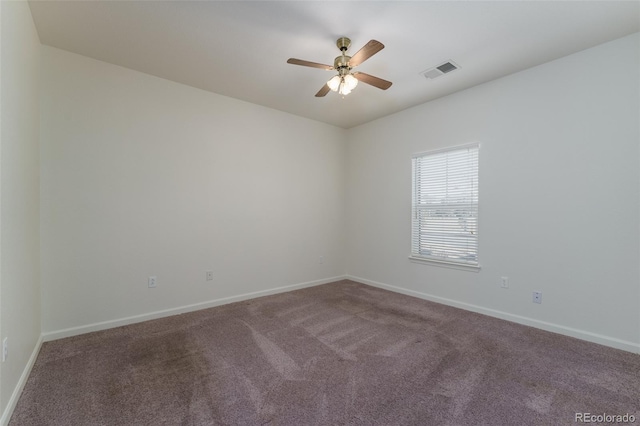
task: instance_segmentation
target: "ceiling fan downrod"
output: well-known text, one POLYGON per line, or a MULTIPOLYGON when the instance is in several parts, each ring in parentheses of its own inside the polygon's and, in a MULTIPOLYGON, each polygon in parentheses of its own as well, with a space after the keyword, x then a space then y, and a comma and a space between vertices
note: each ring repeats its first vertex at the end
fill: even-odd
POLYGON ((352 57, 346 55, 346 51, 347 51, 351 44, 351 40, 346 37, 342 37, 337 40, 336 44, 342 53, 341 55, 335 58, 334 63, 334 67, 338 72, 339 76, 343 76, 349 73, 350 69, 348 64, 352 57))

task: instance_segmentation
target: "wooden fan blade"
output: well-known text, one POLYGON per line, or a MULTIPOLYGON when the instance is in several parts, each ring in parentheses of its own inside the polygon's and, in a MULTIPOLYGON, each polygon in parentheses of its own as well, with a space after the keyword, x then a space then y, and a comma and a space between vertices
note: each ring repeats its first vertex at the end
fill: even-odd
POLYGON ((316 93, 315 97, 324 97, 330 90, 329 86, 326 84, 316 93))
POLYGON ((287 59, 287 63, 291 64, 304 66, 318 68, 328 70, 334 70, 333 66, 317 63, 298 59, 294 58, 287 59))
POLYGON ((388 89, 392 84, 392 82, 361 72, 352 73, 356 79, 365 83, 384 90, 388 89))
POLYGON ((352 68, 357 66, 378 52, 384 48, 384 45, 378 41, 374 40, 370 40, 367 44, 360 49, 356 54, 352 56, 348 64, 352 68))

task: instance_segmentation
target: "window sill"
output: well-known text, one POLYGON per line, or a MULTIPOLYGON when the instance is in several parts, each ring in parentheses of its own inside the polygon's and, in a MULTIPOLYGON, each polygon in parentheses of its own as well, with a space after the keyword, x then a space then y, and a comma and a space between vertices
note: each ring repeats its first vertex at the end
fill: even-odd
POLYGON ((468 271, 473 272, 479 272, 482 267, 479 265, 474 265, 454 262, 450 262, 442 260, 431 259, 413 256, 414 255, 410 255, 409 258, 410 261, 415 263, 426 264, 435 266, 468 271))

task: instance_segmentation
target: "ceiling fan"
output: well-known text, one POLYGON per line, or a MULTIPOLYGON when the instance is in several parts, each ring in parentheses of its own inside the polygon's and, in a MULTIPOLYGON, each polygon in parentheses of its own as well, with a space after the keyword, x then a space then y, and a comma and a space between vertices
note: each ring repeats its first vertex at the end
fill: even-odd
POLYGON ((339 73, 332 78, 316 93, 315 97, 323 97, 331 90, 335 91, 344 96, 350 93, 360 81, 386 91, 392 84, 391 82, 362 72, 352 72, 352 69, 359 65, 384 48, 383 44, 375 40, 371 40, 356 53, 352 56, 347 56, 345 52, 349 49, 351 42, 350 38, 342 37, 337 40, 336 45, 341 50, 341 55, 335 58, 333 66, 308 61, 292 58, 288 59, 286 63, 323 69, 331 71, 335 70, 339 73))

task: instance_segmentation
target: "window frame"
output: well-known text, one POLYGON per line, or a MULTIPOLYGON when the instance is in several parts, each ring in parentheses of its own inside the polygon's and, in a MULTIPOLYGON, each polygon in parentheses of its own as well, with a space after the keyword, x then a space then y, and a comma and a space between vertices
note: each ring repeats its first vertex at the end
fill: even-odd
POLYGON ((478 231, 479 229, 479 195, 480 191, 479 184, 480 143, 475 142, 467 144, 449 147, 417 153, 411 155, 411 219, 410 252, 409 259, 413 262, 477 272, 482 268, 479 261, 479 254, 480 240, 478 231), (475 185, 476 197, 475 209, 476 213, 475 262, 466 261, 447 258, 441 258, 422 255, 415 251, 415 239, 417 235, 416 225, 418 225, 417 212, 417 188, 416 179, 417 175, 416 164, 416 159, 443 153, 464 150, 466 149, 475 149, 477 162, 476 167, 475 185))

